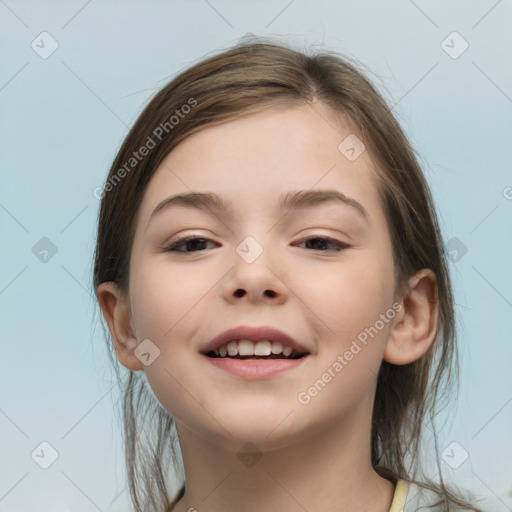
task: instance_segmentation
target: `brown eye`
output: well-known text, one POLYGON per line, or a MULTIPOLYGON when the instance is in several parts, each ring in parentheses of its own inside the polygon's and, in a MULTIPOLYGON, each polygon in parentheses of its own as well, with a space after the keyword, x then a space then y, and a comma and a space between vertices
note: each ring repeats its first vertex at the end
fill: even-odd
POLYGON ((299 243, 305 243, 309 245, 309 247, 305 247, 314 250, 318 250, 324 252, 327 250, 331 250, 340 251, 349 247, 348 245, 337 240, 327 237, 312 237, 299 243), (325 248, 330 245, 336 247, 333 249, 325 248))
POLYGON ((176 241, 164 250, 167 252, 196 252, 204 250, 204 244, 209 242, 214 243, 210 240, 205 238, 199 237, 187 237, 176 241), (184 246, 184 250, 180 249, 184 246))

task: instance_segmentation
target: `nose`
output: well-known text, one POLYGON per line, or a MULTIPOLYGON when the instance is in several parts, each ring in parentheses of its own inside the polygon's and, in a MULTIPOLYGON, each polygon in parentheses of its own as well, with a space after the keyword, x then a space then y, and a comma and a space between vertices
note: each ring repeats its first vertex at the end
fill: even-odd
POLYGON ((246 261, 236 253, 234 259, 234 265, 224 284, 223 291, 223 295, 226 301, 234 303, 240 300, 244 300, 250 303, 261 303, 280 304, 286 301, 289 293, 289 289, 282 277, 276 259, 271 257, 270 251, 265 249, 254 261, 250 262, 246 261))

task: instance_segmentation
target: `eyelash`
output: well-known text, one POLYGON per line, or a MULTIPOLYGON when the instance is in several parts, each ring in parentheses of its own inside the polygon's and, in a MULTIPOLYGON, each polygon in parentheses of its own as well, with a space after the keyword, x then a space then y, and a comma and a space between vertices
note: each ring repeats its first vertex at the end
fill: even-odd
MULTIPOLYGON (((202 240, 206 242, 212 242, 209 238, 191 236, 189 237, 185 237, 174 242, 171 245, 164 249, 165 252, 180 252, 185 253, 198 252, 202 252, 202 250, 198 251, 179 251, 178 248, 182 246, 186 243, 195 240, 202 240)), ((307 242, 313 240, 321 240, 330 243, 338 247, 333 250, 337 252, 349 248, 350 246, 344 243, 329 237, 315 236, 317 237, 311 237, 300 242, 299 243, 307 242)), ((323 250, 319 250, 322 252, 328 252, 323 250)))

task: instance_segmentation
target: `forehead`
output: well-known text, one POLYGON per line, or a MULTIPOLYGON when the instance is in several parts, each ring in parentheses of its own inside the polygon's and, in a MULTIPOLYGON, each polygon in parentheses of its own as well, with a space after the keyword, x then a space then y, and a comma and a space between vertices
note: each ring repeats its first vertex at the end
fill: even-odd
POLYGON ((208 127, 188 137, 172 150, 154 174, 147 188, 141 209, 141 221, 146 222, 156 205, 171 194, 210 191, 229 199, 234 210, 261 209, 279 201, 283 193, 289 190, 305 190, 334 188, 366 204, 369 211, 378 207, 378 195, 372 162, 367 150, 354 159, 354 152, 345 152, 352 147, 358 152, 362 150, 362 142, 342 116, 336 115, 321 103, 308 105, 292 106, 279 105, 214 126, 208 127))

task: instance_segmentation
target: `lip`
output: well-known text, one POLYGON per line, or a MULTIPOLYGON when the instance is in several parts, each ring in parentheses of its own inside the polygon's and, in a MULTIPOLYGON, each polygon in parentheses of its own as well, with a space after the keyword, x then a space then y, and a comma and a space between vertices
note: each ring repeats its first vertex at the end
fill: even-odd
POLYGON ((211 364, 221 369, 229 372, 238 377, 249 380, 262 379, 266 379, 271 378, 287 370, 295 369, 301 365, 304 361, 308 359, 308 356, 304 356, 298 359, 279 359, 257 360, 249 360, 225 358, 215 358, 202 354, 211 364))
MULTIPOLYGON (((209 352, 213 351, 229 341, 245 339, 250 340, 255 342, 265 340, 276 341, 289 346, 294 350, 302 354, 311 353, 306 347, 285 333, 275 328, 267 326, 259 326, 255 327, 247 326, 239 326, 227 330, 216 336, 205 345, 200 351, 205 355, 209 352)), ((258 363, 258 361, 251 361, 251 363, 258 363)), ((261 361, 267 363, 270 361, 261 361)))

